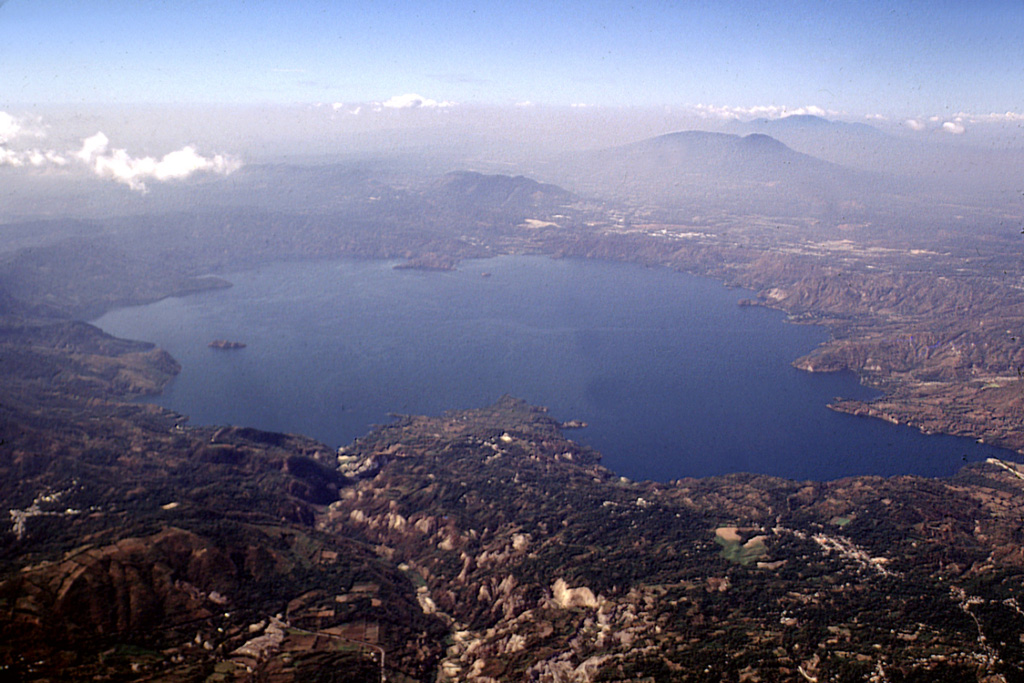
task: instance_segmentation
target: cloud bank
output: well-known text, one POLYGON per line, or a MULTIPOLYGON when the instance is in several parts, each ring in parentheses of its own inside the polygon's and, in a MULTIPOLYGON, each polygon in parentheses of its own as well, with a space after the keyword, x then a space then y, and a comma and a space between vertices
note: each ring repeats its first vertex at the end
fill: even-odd
POLYGON ((158 160, 152 157, 131 157, 125 149, 109 149, 109 140, 104 133, 99 132, 83 141, 81 149, 74 155, 77 159, 90 166, 98 176, 126 184, 133 190, 145 192, 147 188, 145 182, 150 179, 160 181, 184 179, 197 172, 210 172, 227 175, 241 167, 241 161, 222 155, 208 157, 200 156, 193 146, 187 146, 179 150, 168 153, 158 160))
POLYGON ((455 106, 455 102, 445 101, 439 101, 424 97, 417 94, 409 93, 411 94, 396 95, 383 102, 378 103, 381 107, 395 109, 430 108, 445 108, 455 106))
POLYGON ((960 122, 966 120, 971 123, 1017 123, 1024 122, 1024 114, 1008 111, 1001 113, 992 113, 980 115, 963 112, 957 113, 954 120, 960 122))
POLYGON ((17 119, 6 112, 0 111, 0 144, 4 144, 18 136, 21 130, 21 125, 17 119))
POLYGON ((764 105, 747 107, 718 106, 714 105, 698 104, 693 107, 697 114, 704 118, 737 119, 765 118, 776 119, 799 115, 810 115, 822 117, 839 115, 843 112, 827 109, 814 105, 807 105, 800 107, 792 107, 772 105, 764 105))
POLYGON ((966 129, 962 122, 959 119, 954 121, 947 121, 942 124, 942 130, 945 132, 956 135, 960 135, 964 133, 966 129))
POLYGON ((52 150, 41 150, 37 149, 23 150, 11 150, 0 145, 0 166, 22 167, 27 166, 37 167, 50 166, 65 166, 68 162, 67 158, 52 150))
POLYGON ((21 167, 27 166, 40 167, 49 165, 62 166, 67 164, 67 159, 58 152, 51 150, 41 150, 37 148, 21 149, 11 149, 7 144, 17 139, 27 137, 43 137, 44 133, 39 127, 27 125, 25 121, 5 112, 0 110, 0 166, 21 167))
MULTIPOLYGON (((954 119, 945 121, 940 124, 938 123, 943 120, 937 116, 928 117, 927 120, 920 118, 911 118, 903 121, 903 126, 914 132, 920 132, 930 130, 936 130, 953 135, 962 135, 966 132, 965 117, 961 115, 957 115, 954 119)), ((973 119, 970 123, 976 123, 973 119)))
POLYGON ((99 177, 119 182, 138 192, 147 192, 146 181, 163 181, 184 179, 196 173, 203 172, 227 175, 242 167, 242 161, 226 155, 202 156, 191 144, 157 159, 152 157, 133 157, 125 149, 111 148, 109 139, 102 131, 83 140, 80 149, 63 153, 50 149, 14 149, 8 143, 27 136, 43 137, 42 131, 25 125, 24 121, 4 111, 0 111, 0 166, 19 167, 64 167, 74 162, 84 165, 99 177))

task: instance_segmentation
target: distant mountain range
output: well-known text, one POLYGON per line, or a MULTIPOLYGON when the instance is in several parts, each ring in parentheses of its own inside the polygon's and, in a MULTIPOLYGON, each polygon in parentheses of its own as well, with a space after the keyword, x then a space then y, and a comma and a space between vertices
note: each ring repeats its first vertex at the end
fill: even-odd
POLYGON ((802 211, 827 211, 838 202, 864 194, 866 188, 879 182, 879 176, 851 169, 796 151, 774 137, 760 133, 741 135, 700 131, 681 131, 610 148, 575 155, 555 171, 556 181, 581 194, 612 197, 638 204, 656 204, 669 207, 695 207, 759 213, 802 211))
POLYGON ((746 122, 734 121, 727 126, 727 132, 738 134, 763 133, 783 139, 787 136, 797 134, 808 134, 851 135, 864 136, 877 140, 887 139, 891 137, 877 128, 866 123, 835 121, 812 115, 794 115, 776 119, 761 118, 746 122))
POLYGON ((677 171, 687 175, 700 175, 708 177, 719 177, 726 174, 732 175, 735 182, 774 182, 808 172, 834 174, 843 171, 839 167, 793 150, 775 138, 762 134, 753 134, 744 136, 698 131, 685 131, 664 135, 598 152, 595 156, 621 167, 630 166, 638 172, 650 167, 654 172, 677 171))
POLYGON ((777 119, 757 119, 747 122, 734 121, 726 127, 727 132, 740 135, 759 134, 771 135, 793 149, 835 163, 857 169, 892 169, 899 159, 918 155, 922 152, 914 141, 895 137, 867 123, 831 120, 811 115, 795 115, 777 119))

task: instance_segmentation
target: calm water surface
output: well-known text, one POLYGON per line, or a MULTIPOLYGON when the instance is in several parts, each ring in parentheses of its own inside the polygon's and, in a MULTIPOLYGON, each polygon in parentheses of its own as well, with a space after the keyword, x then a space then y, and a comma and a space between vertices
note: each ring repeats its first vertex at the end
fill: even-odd
POLYGON ((393 270, 394 262, 354 261, 284 263, 226 276, 235 287, 112 312, 94 322, 112 335, 153 341, 176 356, 184 370, 155 402, 189 415, 193 424, 237 424, 306 434, 338 447, 367 432, 372 424, 389 422, 388 413, 438 414, 446 410, 486 405, 506 393, 549 407, 555 419, 584 419, 590 426, 567 435, 602 451, 605 465, 630 478, 660 480, 744 471, 817 481, 857 474, 920 474, 947 477, 969 460, 1007 453, 966 439, 923 435, 915 430, 829 411, 825 405, 835 397, 867 398, 873 395, 850 374, 807 374, 790 367, 792 361, 828 338, 822 327, 788 324, 780 312, 736 305, 751 294, 706 279, 626 264, 556 260, 539 257, 505 257, 462 263, 454 273, 393 270), (243 340, 247 349, 220 352, 206 346, 213 339, 243 340))

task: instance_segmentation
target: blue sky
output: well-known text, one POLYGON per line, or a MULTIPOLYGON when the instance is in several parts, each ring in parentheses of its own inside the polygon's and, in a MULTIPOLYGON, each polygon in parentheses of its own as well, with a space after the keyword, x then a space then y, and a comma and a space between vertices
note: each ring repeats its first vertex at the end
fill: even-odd
POLYGON ((416 3, 363 0, 0 0, 0 166, 14 173, 90 173, 142 192, 151 184, 188 177, 195 172, 226 173, 253 160, 440 146, 471 158, 531 150, 594 148, 684 129, 727 130, 731 120, 805 113, 873 124, 893 134, 951 145, 1024 149, 1024 0, 973 3, 779 0, 734 2, 501 0, 422 0, 416 3))
POLYGON ((511 104, 682 107, 701 104, 744 111, 757 107, 817 107, 836 116, 951 117, 957 113, 1024 112, 1024 2, 1012 2, 774 2, 470 2, 462 0, 409 3, 301 0, 144 2, 112 0, 72 3, 63 0, 9 0, 0 7, 0 109, 11 104, 383 102, 396 95, 414 92, 438 102, 495 105, 511 104))

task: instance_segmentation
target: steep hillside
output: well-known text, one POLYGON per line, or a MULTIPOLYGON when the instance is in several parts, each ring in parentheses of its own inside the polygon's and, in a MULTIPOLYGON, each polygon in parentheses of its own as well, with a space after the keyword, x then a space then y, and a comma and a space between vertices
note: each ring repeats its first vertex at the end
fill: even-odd
MULTIPOLYGON (((1022 474, 1011 465, 985 464, 966 469, 955 481, 865 477, 829 483, 796 482, 744 475, 658 484, 626 481, 601 466, 599 455, 570 441, 547 411, 508 397, 485 409, 399 419, 336 452, 302 437, 235 428, 191 428, 161 409, 66 393, 60 381, 48 387, 48 397, 7 367, 0 463, 11 524, 0 535, 0 668, 22 680, 313 680, 328 670, 336 681, 380 680, 382 666, 389 680, 788 680, 802 675, 823 680, 861 680, 882 671, 891 680, 1011 680, 1022 675, 1024 614, 1018 604, 1024 558, 1020 550, 1022 474)), ((132 363, 133 346, 107 341, 91 348, 114 367, 132 363)), ((54 347, 53 363, 69 356, 54 347)))

